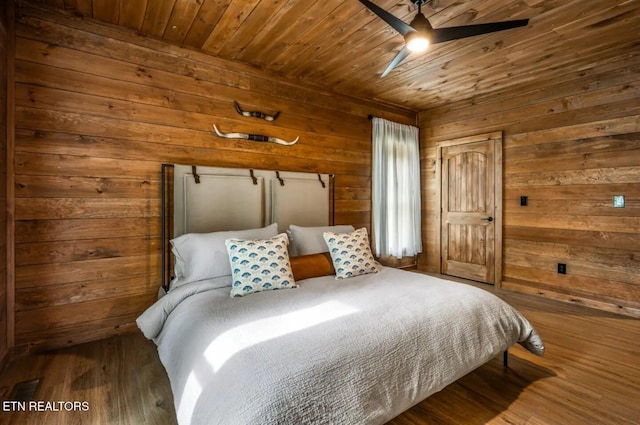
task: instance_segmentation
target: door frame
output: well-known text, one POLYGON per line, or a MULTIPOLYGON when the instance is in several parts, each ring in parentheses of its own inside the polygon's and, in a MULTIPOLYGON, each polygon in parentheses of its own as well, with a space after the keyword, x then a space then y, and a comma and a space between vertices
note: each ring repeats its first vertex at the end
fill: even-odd
POLYGON ((494 272, 495 280, 494 285, 502 288, 503 231, 503 175, 502 152, 503 136, 501 131, 488 133, 471 136, 447 140, 436 143, 436 194, 435 198, 436 204, 436 242, 435 240, 437 262, 436 273, 441 274, 442 270, 442 248, 441 244, 442 236, 442 164, 443 160, 442 153, 442 148, 452 146, 490 141, 494 142, 494 214, 493 216, 495 221, 494 230, 495 234, 494 239, 494 272))

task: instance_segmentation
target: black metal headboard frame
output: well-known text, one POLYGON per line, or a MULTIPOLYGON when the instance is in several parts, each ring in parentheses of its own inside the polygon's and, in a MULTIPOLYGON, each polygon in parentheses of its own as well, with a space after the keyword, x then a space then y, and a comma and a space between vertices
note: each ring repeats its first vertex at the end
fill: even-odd
POLYGON ((171 279, 171 268, 169 242, 172 239, 173 229, 172 223, 173 219, 173 172, 168 179, 168 170, 174 170, 174 164, 169 164, 163 163, 161 170, 161 185, 162 189, 161 198, 161 243, 162 267, 161 276, 163 289, 168 292, 171 279), (171 214, 167 214, 167 209, 170 205, 171 214))
POLYGON ((335 175, 333 174, 329 174, 330 196, 330 225, 335 225, 335 175))

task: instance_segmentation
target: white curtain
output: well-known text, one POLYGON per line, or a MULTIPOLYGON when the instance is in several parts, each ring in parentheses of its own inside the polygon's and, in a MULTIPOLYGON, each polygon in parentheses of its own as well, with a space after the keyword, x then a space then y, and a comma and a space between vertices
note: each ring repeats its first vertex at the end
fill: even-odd
POLYGON ((421 230, 420 168, 419 153, 418 128, 389 121, 379 118, 373 118, 373 191, 372 195, 373 207, 373 229, 375 254, 379 256, 394 256, 398 258, 413 256, 422 251, 421 230))

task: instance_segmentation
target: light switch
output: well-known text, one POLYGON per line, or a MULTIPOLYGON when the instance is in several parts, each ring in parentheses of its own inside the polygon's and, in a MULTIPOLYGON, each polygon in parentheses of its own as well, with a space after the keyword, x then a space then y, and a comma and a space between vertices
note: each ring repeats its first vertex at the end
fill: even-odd
POLYGON ((613 198, 613 207, 616 208, 624 208, 625 204, 625 196, 623 195, 614 195, 613 198))

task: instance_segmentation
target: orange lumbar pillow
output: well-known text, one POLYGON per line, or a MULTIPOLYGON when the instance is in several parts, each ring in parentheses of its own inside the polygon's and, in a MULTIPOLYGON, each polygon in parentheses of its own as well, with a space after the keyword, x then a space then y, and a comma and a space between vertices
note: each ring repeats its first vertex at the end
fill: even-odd
POLYGON ((290 257, 290 262, 295 281, 316 277, 331 275, 335 275, 335 270, 329 253, 319 253, 315 254, 305 255, 300 256, 290 257))

